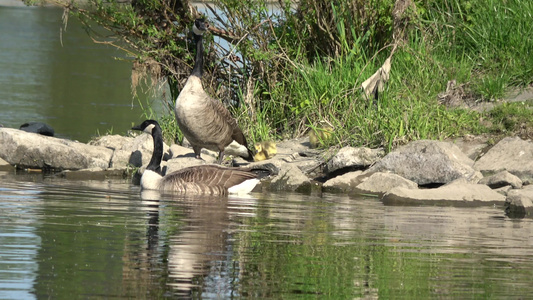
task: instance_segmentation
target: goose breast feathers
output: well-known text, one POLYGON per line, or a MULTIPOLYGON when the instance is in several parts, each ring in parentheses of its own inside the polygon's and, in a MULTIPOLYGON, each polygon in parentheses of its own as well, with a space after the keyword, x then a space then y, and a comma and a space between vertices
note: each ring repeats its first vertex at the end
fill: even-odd
POLYGON ((183 90, 180 94, 176 102, 175 114, 178 124, 184 135, 193 146, 204 148, 214 151, 221 151, 234 140, 241 144, 245 144, 245 138, 236 121, 222 103, 209 96, 201 87, 201 79, 195 76, 191 76, 188 80, 183 90))

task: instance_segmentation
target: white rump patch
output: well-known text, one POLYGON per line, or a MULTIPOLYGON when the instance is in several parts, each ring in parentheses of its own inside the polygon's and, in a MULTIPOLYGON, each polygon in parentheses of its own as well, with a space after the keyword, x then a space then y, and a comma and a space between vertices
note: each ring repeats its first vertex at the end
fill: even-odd
POLYGON ((229 188, 228 191, 231 194, 245 194, 251 192, 255 187, 260 180, 255 178, 254 179, 250 179, 243 182, 237 185, 235 185, 229 188))

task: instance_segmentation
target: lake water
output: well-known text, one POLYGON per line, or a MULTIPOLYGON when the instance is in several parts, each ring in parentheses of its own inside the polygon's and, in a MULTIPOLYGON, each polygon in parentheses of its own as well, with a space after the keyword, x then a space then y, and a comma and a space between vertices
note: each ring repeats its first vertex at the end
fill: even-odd
POLYGON ((109 46, 94 43, 74 17, 69 18, 68 28, 60 36, 62 9, 48 7, 0 7, 0 123, 5 127, 19 128, 21 124, 32 121, 47 123, 54 128, 57 136, 86 142, 93 136, 110 132, 119 134, 124 133, 134 124, 144 119, 139 103, 156 102, 157 99, 149 100, 147 95, 141 93, 138 99, 134 99, 131 92, 131 61, 121 52, 109 46))
MULTIPOLYGON (((327 194, 314 196, 291 193, 257 193, 244 198, 164 197, 155 193, 143 193, 128 180, 75 181, 48 174, 0 171, 0 299, 194 298, 199 299, 260 298, 401 299, 462 299, 466 298, 523 299, 533 296, 533 219, 508 219, 500 207, 385 206, 377 198, 327 194)), ((17 127, 26 121, 44 121, 53 126, 59 136, 86 141, 98 131, 121 133, 142 119, 136 100, 132 100, 129 84, 130 63, 112 59, 121 55, 113 49, 93 44, 72 18, 62 44, 59 40, 60 10, 49 8, 16 8, 0 7, 0 123, 8 127, 17 127)))
POLYGON ((206 299, 253 298, 280 299, 287 298, 382 299, 472 298, 519 299, 533 296, 533 223, 531 219, 516 220, 505 217, 501 207, 462 208, 423 206, 385 206, 378 199, 327 194, 320 197, 289 193, 252 194, 247 198, 164 197, 158 194, 143 194, 127 180, 74 181, 43 174, 17 174, 0 172, 0 299, 66 298, 202 298, 206 299))

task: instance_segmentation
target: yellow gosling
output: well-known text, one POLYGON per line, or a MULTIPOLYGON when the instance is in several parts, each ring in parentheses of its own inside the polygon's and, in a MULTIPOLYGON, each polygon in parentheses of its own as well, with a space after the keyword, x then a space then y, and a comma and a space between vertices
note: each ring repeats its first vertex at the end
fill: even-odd
POLYGON ((276 153, 277 155, 277 148, 275 142, 271 141, 262 141, 264 142, 257 143, 254 145, 257 153, 254 156, 254 161, 260 161, 272 158, 276 153))

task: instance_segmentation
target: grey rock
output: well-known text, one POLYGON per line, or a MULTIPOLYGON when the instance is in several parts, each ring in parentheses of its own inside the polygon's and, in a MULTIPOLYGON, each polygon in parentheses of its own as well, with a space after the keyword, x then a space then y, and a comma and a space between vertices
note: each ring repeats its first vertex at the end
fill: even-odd
POLYGON ((307 175, 312 174, 316 174, 318 169, 319 170, 321 169, 320 168, 323 163, 323 162, 318 160, 314 157, 302 157, 298 154, 295 154, 292 156, 297 158, 291 163, 297 166, 303 173, 307 175))
POLYGON ((368 172, 391 172, 415 182, 419 185, 434 184, 445 184, 460 178, 464 178, 473 183, 477 183, 482 177, 482 174, 473 169, 474 162, 469 158, 456 146, 453 143, 428 140, 419 140, 407 144, 388 154, 369 169, 368 172))
MULTIPOLYGON (((89 142, 90 145, 103 146, 113 150, 115 150, 111 159, 111 168, 120 168, 125 169, 130 166, 135 167, 140 167, 144 164, 147 164, 150 160, 153 149, 153 141, 150 135, 146 134, 141 134, 136 137, 126 137, 118 135, 107 135, 98 137, 89 142)), ((168 151, 168 146, 164 143, 164 152, 168 151)))
POLYGON ((277 151, 276 157, 277 156, 290 155, 294 153, 309 151, 309 144, 308 139, 309 138, 305 137, 304 138, 294 139, 282 141, 278 143, 276 143, 277 151))
POLYGON ((493 189, 497 189, 509 185, 516 189, 520 189, 522 186, 522 181, 516 176, 512 174, 507 171, 502 171, 493 175, 482 178, 479 182, 481 184, 485 184, 493 189))
POLYGON ((113 150, 115 150, 119 148, 123 145, 129 142, 130 142, 134 139, 133 137, 129 137, 118 135, 103 135, 105 136, 100 136, 95 138, 88 142, 89 145, 97 146, 101 146, 109 148, 113 150))
POLYGON ((525 89, 521 88, 511 88, 505 96, 505 100, 511 102, 521 102, 528 101, 533 99, 533 87, 526 87, 525 89))
POLYGON ((378 172, 372 174, 361 183, 357 185, 357 189, 370 193, 384 194, 396 187, 402 187, 408 189, 417 189, 418 185, 414 182, 410 180, 404 178, 396 174, 388 173, 378 172))
POLYGON ((105 147, 88 145, 83 143, 25 132, 20 130, 8 128, 0 128, 0 157, 7 161, 12 165, 25 168, 42 168, 60 170, 74 170, 92 168, 96 168, 105 169, 109 168, 111 157, 114 151, 105 147))
POLYGON ((279 174, 273 178, 268 187, 269 190, 274 191, 290 191, 307 192, 311 192, 315 187, 311 180, 295 165, 288 163, 279 162, 271 161, 279 170, 279 174))
POLYGON ((488 138, 483 136, 477 136, 467 135, 461 138, 458 138, 452 141, 461 151, 471 159, 475 161, 479 157, 480 157, 483 152, 488 146, 488 138))
POLYGON ((517 190, 513 190, 509 191, 505 204, 505 211, 508 216, 522 218, 527 216, 529 217, 533 216, 533 188, 527 188, 529 189, 517 190))
POLYGON ((495 191, 505 196, 507 196, 509 191, 513 189, 511 185, 506 185, 508 186, 504 186, 499 188, 493 189, 495 191))
POLYGON ((192 149, 176 144, 172 144, 170 147, 170 150, 171 158, 186 157, 184 156, 191 157, 195 158, 195 155, 192 149))
POLYGON ((486 175, 493 174, 505 170, 520 178, 524 184, 529 183, 533 183, 533 143, 529 140, 525 141, 518 137, 507 137, 500 141, 475 163, 474 168, 486 175))
POLYGON ((384 203, 391 204, 416 204, 421 202, 440 203, 451 203, 459 205, 488 204, 504 203, 506 197, 494 191, 485 185, 479 184, 466 183, 456 182, 433 189, 411 189, 403 187, 396 187, 384 195, 382 199, 384 203))
POLYGON ((0 158, 0 171, 5 171, 12 170, 13 168, 13 166, 6 161, 4 159, 0 158))
POLYGON ((344 147, 330 159, 327 163, 326 169, 328 173, 345 168, 365 168, 371 165, 380 159, 384 154, 384 149, 372 149, 364 147, 360 147, 356 148, 352 147, 344 147))
MULTIPOLYGON (((193 149, 186 145, 184 146, 176 144, 172 144, 169 151, 170 155, 171 156, 167 159, 175 158, 190 157, 195 158, 195 154, 193 150, 193 149)), ((218 156, 218 152, 213 151, 206 149, 202 149, 201 152, 201 158, 205 160, 209 163, 211 163, 214 157, 215 161, 218 156), (205 156, 210 156, 208 157, 205 156)), ((186 141, 186 139, 183 140, 186 141)))
MULTIPOLYGON (((153 138, 148 134, 142 134, 134 138, 125 140, 125 143, 115 146, 115 150, 111 162, 111 166, 115 168, 127 168, 128 166, 139 167, 147 165, 151 158, 153 151, 153 138)), ((170 158, 169 150, 169 146, 163 143, 163 160, 170 158)))
POLYGON ((328 180, 324 183, 322 187, 324 192, 342 192, 353 191, 357 185, 361 182, 360 178, 363 173, 364 172, 359 170, 357 171, 349 172, 335 177, 328 180))

